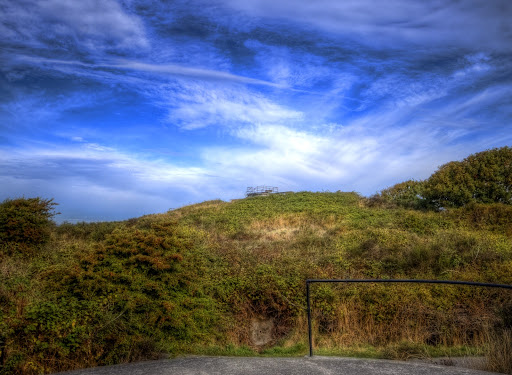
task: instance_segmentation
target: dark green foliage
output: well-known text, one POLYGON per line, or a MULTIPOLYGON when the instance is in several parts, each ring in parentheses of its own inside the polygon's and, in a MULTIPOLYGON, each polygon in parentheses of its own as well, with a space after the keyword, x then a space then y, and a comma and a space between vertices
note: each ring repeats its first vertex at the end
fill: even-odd
POLYGON ((36 198, 29 198, 7 199, 0 204, 0 245, 4 245, 11 244, 10 248, 18 248, 22 250, 45 243, 49 240, 51 228, 55 224, 50 220, 56 213, 53 211, 55 204, 52 199, 43 199, 38 197, 36 198))
POLYGON ((471 155, 462 161, 450 162, 442 166, 426 180, 422 181, 408 180, 381 191, 381 193, 370 197, 367 202, 370 207, 381 206, 392 204, 404 207, 418 209, 432 208, 436 209, 462 207, 468 204, 481 203, 487 204, 499 203, 508 205, 512 204, 512 147, 503 147, 485 151, 471 155))
POLYGON ((470 203, 495 203, 512 204, 512 148, 504 147, 485 151, 471 155, 460 162, 450 162, 440 167, 425 183, 423 194, 426 200, 436 207, 460 207, 470 203))

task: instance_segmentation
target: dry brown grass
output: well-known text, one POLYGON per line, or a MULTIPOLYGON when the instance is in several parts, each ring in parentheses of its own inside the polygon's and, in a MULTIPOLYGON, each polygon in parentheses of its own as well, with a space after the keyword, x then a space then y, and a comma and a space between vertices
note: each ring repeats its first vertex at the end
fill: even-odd
POLYGON ((357 303, 348 303, 340 304, 332 311, 325 312, 313 309, 315 345, 322 348, 346 348, 366 345, 395 348, 400 352, 400 345, 406 347, 405 343, 418 346, 426 346, 435 347, 439 346, 454 347, 460 346, 479 347, 485 344, 488 338, 487 327, 494 319, 491 315, 481 312, 481 318, 470 317, 460 316, 454 311, 434 311, 416 306, 401 306, 392 316, 382 317, 369 315, 365 313, 357 303))
POLYGON ((328 215, 320 220, 312 218, 304 214, 288 214, 264 220, 254 220, 246 227, 249 234, 263 241, 273 241, 290 240, 297 236, 301 231, 308 230, 310 233, 320 237, 325 236, 334 230, 336 231, 340 226, 340 222, 336 219, 334 215, 328 215))
POLYGON ((486 354, 487 364, 487 370, 501 373, 512 374, 512 329, 509 328, 498 331, 490 331, 488 338, 489 346, 486 354))

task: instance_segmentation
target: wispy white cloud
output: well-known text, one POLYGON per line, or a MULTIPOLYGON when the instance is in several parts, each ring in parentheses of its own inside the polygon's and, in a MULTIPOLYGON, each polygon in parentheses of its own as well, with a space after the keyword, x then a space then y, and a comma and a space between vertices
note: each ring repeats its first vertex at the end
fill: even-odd
POLYGON ((367 103, 374 104, 377 100, 385 102, 383 103, 391 108, 402 107, 413 108, 420 105, 445 96, 447 93, 448 86, 445 78, 439 75, 427 73, 422 73, 422 78, 411 80, 410 78, 399 73, 391 73, 378 78, 373 81, 367 89, 363 91, 363 96, 367 99, 367 103))
POLYGON ((491 60, 490 56, 482 52, 474 54, 465 56, 465 62, 464 67, 456 71, 453 75, 456 78, 465 78, 468 76, 480 75, 488 72, 493 69, 491 60))
POLYGON ((130 48, 148 48, 149 44, 142 21, 138 17, 128 13, 114 0, 90 1, 42 0, 39 1, 20 0, 21 1, 3 3, 0 21, 6 42, 22 45, 41 47, 45 46, 57 49, 70 48, 85 48, 95 51, 99 49, 113 50, 130 48))
MULTIPOLYGON (((217 147, 207 148, 202 155, 207 165, 215 166, 223 172, 224 179, 233 176, 246 176, 245 180, 254 184, 269 182, 281 184, 283 189, 302 190, 305 186, 314 190, 356 190, 368 194, 387 184, 390 177, 403 173, 403 158, 397 157, 408 148, 415 146, 412 142, 418 135, 419 130, 409 137, 410 129, 402 134, 390 131, 386 134, 372 134, 371 130, 360 127, 340 127, 325 126, 322 130, 313 132, 282 126, 260 125, 255 127, 240 129, 235 135, 250 142, 252 146, 244 148, 229 148, 217 147), (396 136, 402 136, 400 147, 390 141, 396 136)), ((416 165, 410 172, 416 175, 421 172, 416 165)), ((428 157, 428 146, 419 157, 428 157)), ((426 141, 432 146, 433 136, 426 141)))
MULTIPOLYGON (((4 160, 19 161, 18 166, 3 166, 18 177, 31 178, 33 171, 41 168, 41 173, 37 176, 47 175, 49 179, 61 176, 87 176, 84 171, 72 168, 73 164, 87 166, 87 170, 92 178, 100 176, 104 177, 108 175, 124 175, 122 180, 109 179, 108 181, 125 190, 140 189, 149 184, 157 182, 163 182, 193 190, 194 183, 204 176, 209 176, 207 171, 199 167, 179 167, 158 159, 152 160, 136 155, 129 155, 119 151, 112 147, 92 142, 88 142, 78 136, 79 144, 62 146, 47 144, 26 147, 22 150, 10 148, 0 151, 4 160), (131 184, 124 183, 131 180, 131 184)), ((101 183, 102 179, 96 180, 101 183)))
POLYGON ((504 49, 510 50, 512 43, 512 27, 509 21, 512 5, 508 0, 499 0, 491 2, 485 0, 451 1, 420 1, 394 0, 383 5, 379 0, 338 1, 334 0, 321 0, 313 2, 306 0, 285 0, 281 1, 259 0, 244 2, 233 0, 223 0, 224 4, 250 15, 272 19, 282 19, 313 26, 317 29, 335 33, 341 33, 362 43, 378 47, 396 47, 405 42, 423 46, 436 46, 483 47, 497 50, 504 49), (480 30, 486 30, 485 34, 480 30))
POLYGON ((285 46, 278 46, 266 44, 256 40, 248 40, 243 44, 255 52, 255 61, 259 69, 260 74, 268 77, 273 82, 277 82, 287 87, 300 87, 309 88, 313 87, 316 83, 324 81, 332 74, 332 70, 328 65, 323 57, 285 46))
POLYGON ((236 126, 261 123, 279 123, 292 120, 300 120, 304 115, 299 111, 281 106, 260 93, 252 91, 246 88, 227 85, 217 87, 209 85, 189 83, 184 85, 181 91, 177 93, 169 101, 172 107, 169 120, 177 123, 186 129, 196 129, 212 125, 225 126, 236 126))
POLYGON ((498 134, 502 134, 503 141, 507 142, 512 142, 512 133, 509 131, 502 132, 511 127, 512 102, 510 99, 510 88, 508 84, 495 83, 486 87, 480 91, 467 93, 449 101, 449 105, 445 105, 437 108, 435 115, 445 119, 449 119, 455 122, 459 121, 461 126, 465 127, 467 131, 477 132, 478 131, 487 133, 487 135, 498 134), (487 111, 482 111, 483 107, 487 111))

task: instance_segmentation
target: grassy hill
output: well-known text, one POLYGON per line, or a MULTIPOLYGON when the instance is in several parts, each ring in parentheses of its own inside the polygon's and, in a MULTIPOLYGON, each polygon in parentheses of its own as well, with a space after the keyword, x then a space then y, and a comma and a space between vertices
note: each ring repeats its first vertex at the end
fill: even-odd
MULTIPOLYGON (((0 260, 0 361, 3 373, 32 374, 158 357, 163 354, 304 355, 307 349, 307 331, 305 311, 305 279, 310 278, 410 278, 466 280, 512 284, 512 208, 503 204, 479 204, 440 211, 416 210, 364 198, 355 193, 301 193, 250 198, 231 202, 211 201, 160 214, 115 223, 65 224, 51 228, 49 241, 27 252, 5 247, 0 260)), ((511 332, 511 292, 448 286, 396 285, 315 285, 312 289, 315 346, 318 353, 400 358, 412 356, 481 353, 489 349, 496 332, 511 332)))

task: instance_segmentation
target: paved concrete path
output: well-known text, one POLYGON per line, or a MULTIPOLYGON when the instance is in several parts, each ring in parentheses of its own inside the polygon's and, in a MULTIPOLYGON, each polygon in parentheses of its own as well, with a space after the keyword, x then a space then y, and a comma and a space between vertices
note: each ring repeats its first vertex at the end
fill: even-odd
POLYGON ((258 375, 268 374, 297 375, 372 375, 376 374, 383 375, 399 375, 403 374, 420 375, 434 374, 445 375, 483 375, 492 373, 455 367, 413 362, 332 357, 276 358, 251 357, 247 358, 235 357, 185 357, 180 358, 92 368, 68 372, 59 374, 88 375, 233 375, 237 374, 258 375))

